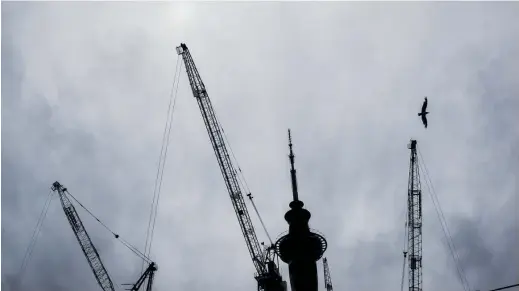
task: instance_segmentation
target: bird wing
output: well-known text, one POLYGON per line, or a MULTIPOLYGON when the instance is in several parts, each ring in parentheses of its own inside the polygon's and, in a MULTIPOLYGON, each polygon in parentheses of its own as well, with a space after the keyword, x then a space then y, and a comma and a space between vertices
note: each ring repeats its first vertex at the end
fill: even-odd
POLYGON ((428 102, 426 97, 425 100, 422 106, 422 110, 421 108, 422 113, 426 111, 427 106, 428 102))
POLYGON ((421 119, 425 127, 427 127, 427 118, 425 114, 423 114, 422 116, 421 114, 421 119))

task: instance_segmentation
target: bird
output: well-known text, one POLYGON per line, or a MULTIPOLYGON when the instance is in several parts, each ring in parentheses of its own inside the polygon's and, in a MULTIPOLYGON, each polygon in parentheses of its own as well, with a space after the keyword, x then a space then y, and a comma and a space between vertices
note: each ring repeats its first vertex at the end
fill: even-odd
POLYGON ((426 115, 430 113, 426 111, 428 102, 427 98, 426 96, 422 106, 421 111, 422 112, 418 113, 418 116, 421 116, 422 123, 423 123, 425 128, 427 128, 427 119, 426 115))

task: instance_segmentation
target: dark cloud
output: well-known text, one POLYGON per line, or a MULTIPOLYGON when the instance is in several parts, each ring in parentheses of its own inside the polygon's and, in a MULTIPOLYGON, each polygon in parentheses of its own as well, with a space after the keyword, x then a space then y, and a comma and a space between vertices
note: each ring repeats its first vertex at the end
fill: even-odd
POLYGON ((454 230, 452 238, 455 245, 457 247, 456 252, 459 257, 461 267, 465 272, 473 288, 480 290, 488 290, 516 283, 518 271, 517 259, 519 255, 516 248, 511 245, 517 245, 517 229, 511 226, 499 230, 499 240, 485 237, 481 222, 477 219, 459 218, 454 221, 454 230))

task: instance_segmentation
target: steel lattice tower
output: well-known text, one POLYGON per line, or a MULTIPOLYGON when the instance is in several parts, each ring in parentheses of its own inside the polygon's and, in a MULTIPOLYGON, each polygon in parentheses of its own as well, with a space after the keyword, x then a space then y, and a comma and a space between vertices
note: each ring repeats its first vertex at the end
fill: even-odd
POLYGON ((408 251, 409 269, 409 291, 422 291, 422 194, 420 180, 418 160, 416 147, 417 141, 412 139, 408 147, 411 151, 409 169, 408 192, 408 251))
POLYGON ((76 237, 93 272, 98 283, 104 291, 115 291, 112 281, 109 276, 106 269, 103 264, 100 257, 87 232, 74 206, 68 198, 66 194, 69 191, 58 182, 56 180, 53 184, 51 189, 58 193, 61 203, 63 209, 71 227, 76 237))
POLYGON ((183 58, 193 95, 197 102, 223 177, 244 238, 251 257, 256 270, 255 277, 258 283, 258 291, 284 291, 286 283, 282 278, 278 266, 274 260, 274 252, 270 250, 274 247, 270 247, 268 251, 264 251, 258 239, 243 196, 244 192, 241 185, 238 177, 236 168, 231 159, 224 136, 223 129, 218 120, 207 91, 189 50, 186 44, 182 43, 177 49, 177 53, 183 58))
POLYGON ((325 278, 325 287, 327 291, 333 291, 331 276, 328 264, 327 258, 323 258, 324 280, 325 278))

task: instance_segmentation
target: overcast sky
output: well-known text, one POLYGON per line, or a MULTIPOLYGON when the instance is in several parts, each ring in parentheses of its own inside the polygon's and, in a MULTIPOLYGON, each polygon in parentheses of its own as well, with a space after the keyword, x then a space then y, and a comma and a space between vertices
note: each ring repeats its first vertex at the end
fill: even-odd
MULTIPOLYGON (((52 182, 58 180, 86 206, 127 241, 143 249, 172 80, 178 58, 174 49, 182 42, 187 43, 264 220, 273 238, 289 228, 283 218, 291 198, 288 168, 287 127, 292 129, 301 198, 312 214, 311 226, 326 235, 333 284, 336 290, 400 290, 410 138, 416 137, 471 287, 482 291, 519 282, 519 202, 517 184, 519 169, 519 3, 196 3, 42 3, 2 2, 2 253, 2 290, 100 290, 56 197, 52 203, 24 277, 17 276, 26 248, 52 182), (429 97, 429 128, 424 129, 417 115, 425 95, 429 97)), ((151 256, 159 264, 154 290, 255 290, 254 271, 184 68, 182 70, 151 256)), ((424 185, 424 290, 462 290, 432 203, 424 185)), ((140 261, 85 212, 77 208, 109 272, 116 284, 136 282, 141 269, 140 261)), ((267 239, 249 206, 260 240, 267 239)), ((324 290, 322 267, 319 262, 319 289, 324 290)), ((284 278, 288 280, 288 266, 282 264, 284 278)))

